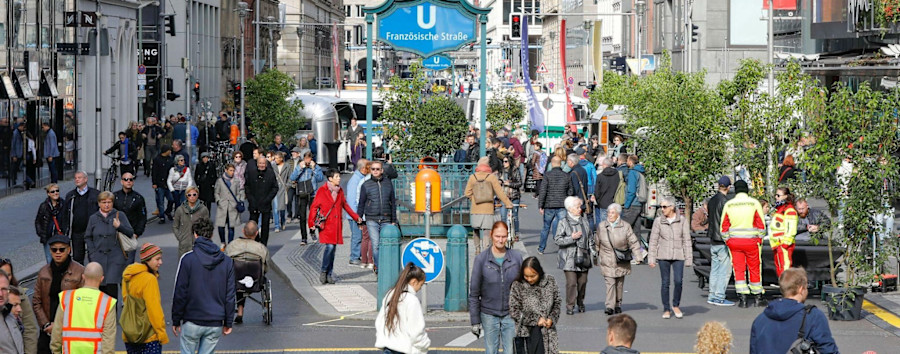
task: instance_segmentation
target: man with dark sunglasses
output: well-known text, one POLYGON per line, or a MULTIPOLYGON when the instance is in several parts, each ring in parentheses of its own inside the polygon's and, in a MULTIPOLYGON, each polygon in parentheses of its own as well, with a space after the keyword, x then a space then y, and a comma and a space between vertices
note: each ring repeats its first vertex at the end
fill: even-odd
MULTIPOLYGON (((122 189, 114 193, 114 208, 123 213, 134 230, 134 237, 138 238, 144 233, 147 219, 145 201, 144 197, 133 189, 135 178, 134 174, 130 172, 123 172, 121 180, 122 189)), ((126 256, 127 264, 134 263, 136 250, 129 252, 126 256)))
POLYGON ((38 341, 38 353, 50 353, 50 343, 53 320, 59 307, 59 293, 66 290, 76 289, 83 286, 82 274, 85 268, 70 257, 71 248, 69 242, 69 238, 63 235, 54 235, 48 240, 52 261, 39 270, 32 300, 32 306, 41 332, 38 341))

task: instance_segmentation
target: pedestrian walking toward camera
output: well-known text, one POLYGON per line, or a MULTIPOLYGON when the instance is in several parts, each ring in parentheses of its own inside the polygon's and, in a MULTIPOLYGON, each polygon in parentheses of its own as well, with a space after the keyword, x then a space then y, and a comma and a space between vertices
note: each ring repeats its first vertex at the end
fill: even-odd
POLYGON ((212 236, 212 225, 208 219, 199 219, 192 225, 192 234, 195 239, 192 251, 181 257, 176 274, 171 313, 174 335, 180 337, 181 354, 214 354, 220 336, 231 334, 236 302, 234 267, 232 259, 225 255, 217 245, 210 240, 212 236))
POLYGON ((491 247, 476 256, 474 262, 470 279, 468 300, 470 320, 472 327, 472 333, 477 337, 484 331, 485 352, 489 354, 497 354, 502 344, 504 354, 514 352, 515 322, 509 311, 511 286, 522 265, 522 255, 517 251, 506 248, 509 234, 508 225, 501 221, 493 222, 490 235, 491 247))
POLYGON ((25 350, 25 345, 23 336, 23 332, 19 329, 18 319, 8 311, 6 309, 10 302, 9 290, 11 277, 6 272, 0 271, 0 290, 0 307, 4 309, 0 316, 0 349, 3 353, 20 354, 24 354, 25 350))
MULTIPOLYGON (((133 237, 138 238, 144 234, 147 220, 147 215, 145 201, 142 195, 134 190, 135 176, 130 172, 126 172, 122 174, 121 183, 122 189, 114 193, 114 208, 122 212, 123 216, 127 218, 134 231, 133 237)), ((126 252, 126 264, 134 263, 137 250, 126 252)))
POLYGON ((193 186, 186 189, 187 201, 176 209, 174 213, 173 230, 174 235, 178 243, 179 257, 190 251, 193 247, 194 238, 193 235, 193 226, 198 220, 210 218, 209 210, 203 203, 199 201, 199 191, 197 187, 193 186))
POLYGON ((210 160, 210 152, 202 152, 200 163, 197 164, 194 174, 194 180, 199 189, 200 195, 199 199, 210 209, 215 200, 214 191, 216 182, 218 178, 217 172, 217 167, 215 161, 210 160))
POLYGON ((368 235, 371 241, 372 255, 372 263, 368 267, 377 269, 380 234, 382 229, 388 225, 397 225, 397 219, 396 214, 397 202, 395 193, 392 182, 384 175, 384 164, 380 161, 373 161, 370 168, 371 178, 363 183, 360 192, 360 196, 357 210, 359 215, 364 216, 368 235))
POLYGON ((726 203, 729 199, 727 194, 731 185, 731 179, 727 176, 722 176, 718 181, 718 189, 714 196, 708 201, 708 234, 710 241, 711 265, 709 280, 709 291, 707 303, 718 306, 734 306, 734 302, 730 301, 725 298, 725 293, 732 273, 731 255, 720 227, 722 218, 722 212, 726 203))
POLYGON ((269 223, 272 219, 272 209, 273 201, 279 190, 277 178, 265 157, 260 156, 255 160, 256 165, 254 169, 249 167, 246 175, 245 194, 248 201, 248 208, 250 220, 258 221, 261 228, 260 238, 260 242, 266 245, 269 237, 269 223))
POLYGON ((512 220, 508 220, 508 210, 505 206, 501 206, 499 211, 501 220, 512 226, 516 234, 511 236, 514 240, 518 240, 518 235, 522 233, 519 224, 519 207, 521 195, 521 188, 523 184, 522 177, 518 164, 518 160, 511 156, 507 155, 501 158, 503 167, 499 172, 498 176, 504 192, 513 203, 512 214, 512 220))
POLYGON ((623 312, 621 307, 624 291, 624 277, 631 273, 631 262, 633 255, 640 254, 640 244, 637 237, 632 231, 630 225, 621 218, 622 206, 614 202, 607 207, 607 219, 597 227, 597 231, 594 235, 594 246, 598 254, 600 270, 605 279, 606 289, 605 314, 610 315, 623 312))
POLYGON ((750 341, 750 353, 754 354, 791 352, 797 342, 801 338, 810 343, 817 353, 827 354, 840 352, 830 330, 828 320, 821 310, 812 305, 803 305, 809 294, 807 272, 801 268, 789 268, 784 271, 779 279, 779 286, 784 297, 780 299, 772 301, 763 312, 757 316, 752 325, 750 341))
POLYGON ((601 351, 601 354, 641 354, 638 350, 631 349, 636 336, 637 325, 634 319, 630 316, 626 314, 619 314, 608 318, 607 337, 608 346, 601 351))
POLYGON ((543 225, 540 236, 540 240, 538 248, 538 253, 543 254, 545 250, 548 236, 552 233, 555 237, 559 221, 565 217, 565 199, 569 196, 574 196, 574 188, 569 175, 561 169, 562 159, 555 155, 550 162, 551 169, 545 173, 539 189, 538 198, 539 211, 543 216, 543 225))
POLYGON ((122 273, 127 263, 126 253, 123 249, 118 237, 118 232, 127 235, 135 235, 134 230, 125 214, 113 207, 115 197, 112 192, 106 191, 100 193, 98 200, 99 210, 90 217, 85 233, 85 239, 88 258, 91 262, 95 262, 102 266, 105 271, 98 289, 117 300, 122 277, 122 273))
POLYGON ((159 224, 164 224, 167 217, 171 220, 174 220, 172 215, 174 204, 174 197, 171 190, 169 189, 167 180, 169 172, 172 169, 174 161, 171 154, 171 147, 163 145, 158 155, 153 159, 151 171, 152 188, 154 189, 157 209, 156 213, 159 218, 159 224))
POLYGON ((577 311, 582 313, 586 311, 584 300, 589 269, 593 266, 592 253, 595 248, 593 234, 590 224, 589 216, 583 215, 582 200, 574 195, 565 199, 566 215, 560 222, 554 240, 559 249, 558 256, 558 268, 564 271, 566 279, 566 299, 567 303, 566 310, 567 315, 572 315, 577 311))
POLYGON ((655 219, 651 230, 649 248, 648 263, 651 268, 659 266, 661 277, 661 293, 663 308, 662 319, 668 319, 673 315, 679 319, 683 318, 683 312, 679 309, 682 290, 683 268, 692 266, 693 254, 690 231, 690 224, 684 216, 678 215, 673 198, 663 198, 660 204, 662 211, 662 216, 655 219), (669 288, 670 278, 674 286, 670 306, 670 293, 669 288))
POLYGON ((314 231, 306 226, 308 222, 309 207, 315 196, 316 191, 319 187, 321 183, 325 181, 325 177, 321 168, 313 159, 313 154, 308 151, 303 155, 303 159, 295 165, 294 169, 288 179, 296 183, 296 194, 295 198, 297 209, 296 214, 301 231, 301 246, 306 245, 308 240, 308 234, 312 234, 314 231))
POLYGON ((411 262, 406 264, 393 288, 387 292, 383 300, 381 309, 377 315, 375 324, 376 332, 376 338, 375 347, 383 350, 385 354, 403 353, 408 354, 427 353, 431 342, 425 330, 425 320, 421 304, 416 295, 425 283, 425 272, 411 262))
POLYGON ((754 294, 756 299, 756 306, 764 307, 766 302, 763 296, 764 290, 762 284, 762 270, 760 258, 762 239, 766 229, 762 207, 758 201, 748 195, 749 187, 745 181, 737 181, 734 185, 736 194, 734 198, 726 203, 723 209, 721 223, 719 227, 733 258, 732 262, 734 271, 735 289, 739 296, 739 307, 750 307, 747 295, 754 294), (747 280, 748 269, 749 271, 749 287, 747 280))
POLYGON ((167 181, 167 185, 173 196, 174 202, 174 208, 178 208, 185 200, 185 192, 188 188, 196 185, 192 175, 190 167, 187 165, 186 158, 181 155, 174 155, 174 165, 169 171, 167 181))
MULTIPOLYGON (((60 303, 53 321, 50 349, 54 353, 62 353, 81 354, 94 353, 113 354, 115 350, 115 337, 117 330, 116 299, 106 294, 99 289, 104 281, 104 274, 108 274, 98 262, 91 262, 86 266, 82 275, 84 286, 77 289, 64 291, 55 296, 59 297, 60 303)), ((118 275, 121 279, 121 268, 118 275)))
POLYGON ((35 220, 35 230, 40 242, 43 246, 45 257, 48 265, 52 262, 50 247, 48 241, 52 236, 59 235, 67 235, 67 229, 69 225, 68 214, 64 207, 65 205, 60 197, 60 188, 56 183, 52 183, 44 187, 48 197, 39 207, 35 220))
POLYGON ((79 263, 83 263, 85 258, 85 246, 84 235, 90 216, 99 210, 97 202, 100 191, 92 187, 88 186, 88 176, 86 172, 82 171, 78 171, 74 173, 75 189, 67 193, 65 203, 66 210, 68 214, 69 225, 68 229, 70 238, 72 242, 73 259, 79 263))
POLYGON ((240 213, 237 209, 237 205, 244 199, 243 191, 240 188, 235 178, 235 166, 230 163, 225 166, 223 174, 216 182, 215 190, 216 206, 217 206, 216 213, 215 225, 218 229, 219 238, 221 243, 225 245, 229 243, 234 239, 235 229, 241 222, 240 213))
POLYGON ((310 209, 307 227, 319 230, 319 243, 325 245, 321 269, 320 280, 321 284, 335 283, 333 277, 334 259, 337 245, 343 244, 342 221, 342 211, 346 211, 358 225, 362 220, 347 203, 343 191, 340 186, 340 172, 336 169, 329 169, 325 175, 327 181, 317 192, 310 209))
MULTIPOLYGON (((33 305, 26 293, 26 288, 20 287, 20 283, 16 278, 14 273, 13 266, 9 259, 0 259, 0 272, 5 272, 9 278, 9 294, 7 307, 14 316, 18 319, 23 338, 25 354, 33 354, 38 353, 39 332, 42 332, 39 327, 33 305)), ((66 237, 61 235, 59 237, 66 237)))
POLYGON ((53 325, 52 321, 56 316, 56 311, 59 306, 59 292, 78 288, 83 285, 82 275, 85 267, 72 259, 70 253, 72 249, 69 238, 63 235, 53 235, 47 242, 51 251, 52 262, 44 266, 39 270, 32 298, 32 305, 40 330, 38 341, 38 354, 50 353, 50 337, 53 325))
MULTIPOLYGON (((357 210, 360 192, 362 184, 369 179, 368 160, 363 158, 354 162, 356 169, 352 174, 346 185, 346 194, 347 202, 351 209, 355 211, 357 210)), ((351 223, 350 228, 351 235, 350 265, 358 265, 362 264, 362 230, 351 223)), ((350 221, 355 220, 349 213, 343 213, 345 218, 350 221)))
POLYGON ((494 197, 499 198, 502 204, 507 208, 513 208, 512 202, 503 191, 497 176, 493 174, 487 157, 480 158, 474 172, 469 178, 467 182, 464 195, 471 200, 470 216, 472 228, 474 229, 474 241, 476 254, 480 254, 482 249, 489 249, 490 238, 489 233, 495 223, 494 197))
POLYGON ((166 330, 166 323, 162 306, 158 281, 160 268, 163 262, 161 249, 156 245, 149 243, 144 243, 140 249, 139 263, 130 264, 125 270, 123 274, 124 285, 122 290, 123 294, 123 317, 131 310, 130 306, 138 307, 140 303, 144 304, 144 313, 135 313, 142 323, 148 323, 152 330, 147 333, 138 333, 139 337, 133 337, 134 333, 126 328, 127 322, 122 320, 123 338, 128 354, 162 354, 162 345, 167 344, 169 340, 166 330), (133 299, 139 301, 134 304, 128 304, 133 299))
POLYGON ((538 259, 533 256, 525 259, 522 264, 518 277, 511 287, 509 305, 510 315, 516 323, 516 353, 541 354, 552 354, 559 353, 557 330, 556 324, 559 319, 561 304, 559 290, 553 276, 545 273, 538 259))

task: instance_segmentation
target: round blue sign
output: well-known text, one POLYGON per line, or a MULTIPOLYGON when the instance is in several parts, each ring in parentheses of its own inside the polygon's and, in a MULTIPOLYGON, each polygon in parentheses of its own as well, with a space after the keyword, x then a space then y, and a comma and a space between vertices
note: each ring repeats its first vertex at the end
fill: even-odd
POLYGON ((404 267, 407 263, 411 262, 421 268, 422 268, 426 276, 426 283, 433 281, 441 274, 444 267, 444 256, 442 250, 438 244, 431 240, 426 238, 417 238, 408 243, 404 249, 401 258, 401 267, 404 267))

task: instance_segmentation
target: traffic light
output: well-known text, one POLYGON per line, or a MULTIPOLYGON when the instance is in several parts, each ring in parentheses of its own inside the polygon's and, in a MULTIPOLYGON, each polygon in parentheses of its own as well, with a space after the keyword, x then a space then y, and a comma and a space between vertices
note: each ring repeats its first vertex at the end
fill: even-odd
POLYGON ((156 100, 159 94, 159 84, 158 79, 153 79, 147 80, 146 90, 147 100, 152 101, 156 100))
POLYGON ((175 24, 175 20, 174 15, 170 15, 165 17, 165 32, 168 34, 172 36, 176 36, 175 24))
POLYGON ((692 35, 691 42, 697 42, 698 40, 699 32, 698 34, 699 26, 692 24, 692 35))
POLYGON ((200 95, 200 84, 198 80, 196 83, 195 81, 193 88, 193 92, 195 97, 194 99, 195 101, 199 101, 201 96, 200 95))
POLYGON ((233 101, 235 105, 235 106, 239 106, 241 102, 241 93, 242 87, 241 83, 235 83, 233 86, 233 101))
POLYGON ((510 39, 521 39, 521 25, 522 17, 521 13, 510 13, 509 26, 510 24, 510 39))
POLYGON ((166 78, 166 99, 169 101, 173 101, 177 100, 180 96, 179 94, 175 93, 173 89, 174 87, 174 83, 173 79, 169 78, 166 78))

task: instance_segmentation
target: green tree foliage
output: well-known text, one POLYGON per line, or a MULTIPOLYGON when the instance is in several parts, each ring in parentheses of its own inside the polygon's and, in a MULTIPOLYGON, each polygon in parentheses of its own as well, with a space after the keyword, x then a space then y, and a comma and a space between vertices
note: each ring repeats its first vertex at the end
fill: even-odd
MULTIPOLYGON (((900 147, 897 112, 900 108, 900 90, 895 89, 888 93, 874 90, 864 82, 856 91, 842 84, 837 85, 828 100, 824 113, 809 120, 809 130, 817 142, 808 149, 805 167, 808 178, 807 184, 815 196, 826 200, 833 214, 840 215, 836 237, 827 239, 831 251, 831 246, 843 247, 847 252, 838 260, 847 277, 844 286, 864 286, 871 282, 889 256, 898 253, 897 237, 888 237, 883 244, 877 244, 877 255, 873 262, 872 235, 885 231, 875 216, 889 213, 892 219, 891 201, 898 197, 898 184, 900 180, 898 157, 894 154, 900 147)), ((832 284, 836 286, 836 279, 832 267, 832 284)))
POLYGON ((627 129, 637 136, 640 149, 640 160, 647 166, 648 181, 661 181, 673 195, 683 198, 688 207, 688 218, 692 212, 693 201, 708 196, 719 171, 725 166, 727 146, 725 137, 726 132, 724 107, 718 93, 705 85, 705 72, 695 73, 676 72, 672 69, 670 57, 666 52, 659 68, 652 74, 628 81, 631 89, 622 96, 626 109, 627 129))
POLYGON ((286 100, 294 94, 294 85, 291 77, 277 69, 268 69, 246 82, 245 105, 246 114, 251 123, 250 130, 255 134, 260 144, 267 145, 274 141, 274 135, 281 134, 288 141, 300 127, 304 125, 304 118, 299 111, 304 107, 299 100, 293 101, 286 100))
POLYGON ((464 139, 468 128, 464 110, 450 98, 444 95, 424 95, 427 80, 424 71, 419 63, 414 62, 410 64, 411 79, 402 79, 398 76, 392 77, 390 83, 393 89, 383 89, 381 93, 386 107, 381 116, 387 136, 396 137, 396 145, 392 154, 396 160, 419 159, 426 156, 439 157, 444 154, 448 154, 457 149, 464 139))
POLYGON ((525 114, 525 105, 519 99, 515 93, 511 91, 504 91, 501 93, 497 93, 487 102, 486 119, 492 129, 496 130, 505 126, 509 126, 515 129, 521 122, 525 114))
POLYGON ((603 82, 589 95, 589 105, 592 110, 596 110, 600 104, 613 105, 625 105, 629 99, 629 94, 634 88, 638 80, 637 76, 622 75, 614 71, 605 71, 603 77, 603 82))

